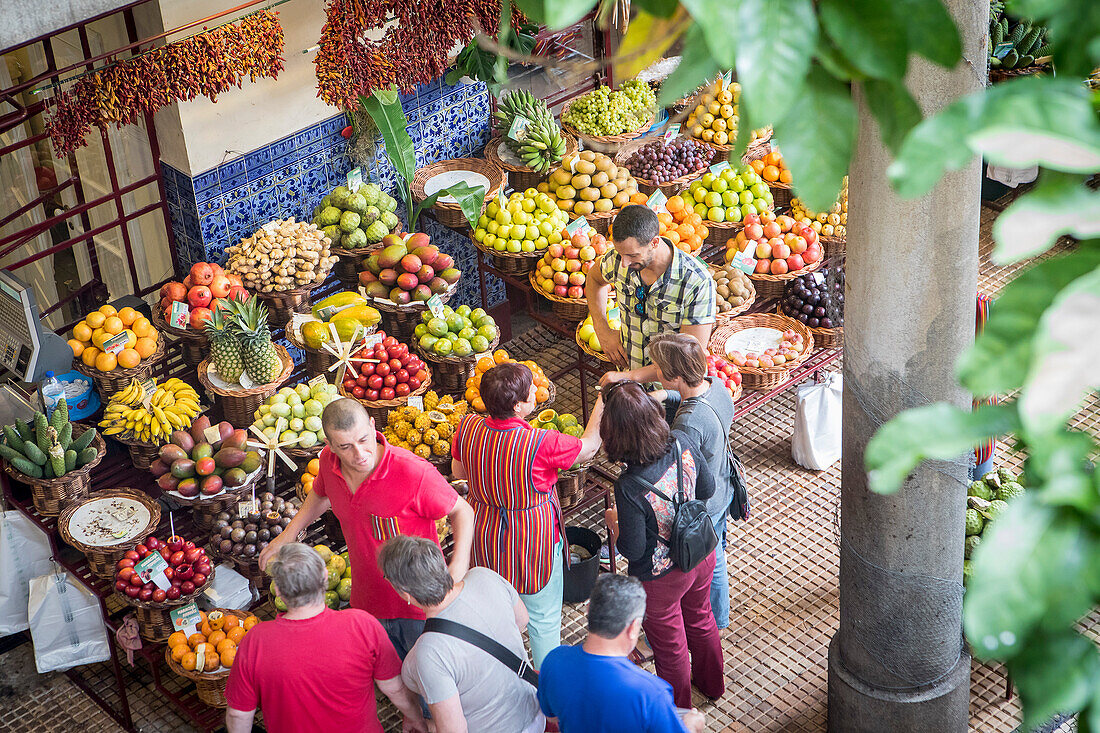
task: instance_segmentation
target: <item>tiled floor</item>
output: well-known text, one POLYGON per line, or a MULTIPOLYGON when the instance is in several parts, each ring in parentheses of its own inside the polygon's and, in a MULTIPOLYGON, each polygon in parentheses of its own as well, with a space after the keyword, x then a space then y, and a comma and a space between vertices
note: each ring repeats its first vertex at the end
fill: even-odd
MULTIPOLYGON (((794 407, 793 392, 788 392, 738 421, 737 444, 754 491, 754 516, 748 523, 731 523, 731 547, 728 562, 731 578, 732 610, 731 628, 723 633, 728 691, 717 703, 696 701, 708 718, 708 730, 787 733, 823 731, 826 723, 826 650, 838 623, 838 563, 836 520, 840 491, 840 463, 823 472, 809 472, 794 465, 789 455, 794 407)), ((29 644, 0 655, 0 731, 81 730, 90 733, 115 731, 119 728, 62 674, 35 675, 29 644)), ((985 733, 1014 731, 1018 724, 1018 701, 1004 699, 1005 679, 1002 669, 974 663, 971 678, 971 729, 985 733)), ((127 672, 129 700, 140 731, 194 731, 154 692, 148 673, 140 668, 127 672)), ((572 346, 537 328, 526 331, 508 346, 515 356, 532 356, 547 367, 567 362, 574 354, 572 346)), ((982 226, 982 290, 994 295, 1015 268, 994 268, 988 263, 990 215, 982 226)), ((573 374, 559 380, 557 410, 579 413, 579 381, 573 374)), ((566 607, 564 642, 573 644, 583 638, 584 604, 566 607)), ((84 676, 100 690, 109 690, 113 679, 106 664, 88 668, 84 676)), ((399 720, 390 706, 381 706, 386 730, 400 730, 399 720)), ((1100 402, 1094 400, 1083 427, 1097 430, 1100 402)), ((1100 626, 1100 614, 1094 613, 1084 624, 1095 636, 1100 626)), ((597 508, 587 512, 583 523, 596 524, 601 512, 597 508)), ((1020 456, 1004 452, 1017 465, 1020 456)), ((1059 730, 1072 730, 1071 722, 1059 730)))

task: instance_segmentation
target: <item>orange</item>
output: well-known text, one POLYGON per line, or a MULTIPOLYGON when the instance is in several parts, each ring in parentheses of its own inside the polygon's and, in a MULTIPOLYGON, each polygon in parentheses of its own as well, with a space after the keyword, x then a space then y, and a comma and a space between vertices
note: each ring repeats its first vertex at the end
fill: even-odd
POLYGON ((493 354, 493 358, 496 364, 504 363, 509 360, 508 352, 502 349, 497 349, 493 354))
POLYGON ((190 635, 187 639, 190 646, 194 649, 198 644, 205 643, 206 637, 201 633, 197 632, 190 635))
POLYGON ((86 316, 85 321, 89 327, 94 329, 102 326, 106 319, 106 316, 98 311, 93 311, 86 316))
POLYGON ((101 371, 113 371, 117 366, 117 359, 115 355, 107 352, 100 352, 95 359, 95 368, 101 371))
POLYGON ((228 635, 229 630, 240 627, 240 620, 235 615, 229 614, 225 614, 223 629, 225 629, 228 635))
POLYGON ((221 665, 220 657, 212 648, 211 651, 207 654, 204 665, 204 671, 209 673, 218 669, 221 665))
POLYGON ((213 646, 217 647, 219 643, 223 641, 227 638, 225 632, 219 629, 212 632, 207 638, 207 642, 213 646))
POLYGON ((245 635, 245 630, 239 626, 235 626, 230 629, 227 635, 227 639, 238 645, 245 635))
POLYGON ((254 615, 250 615, 243 621, 243 627, 245 631, 249 630, 259 623, 261 621, 254 615))
POLYGON ((471 401, 471 405, 473 409, 477 412, 485 412, 486 408, 484 402, 479 396, 471 401))
POLYGON ((118 312, 116 308, 110 305, 104 305, 97 310, 106 317, 115 316, 118 312))
POLYGON ((174 646, 170 646, 171 654, 173 660, 179 662, 182 660, 185 655, 191 654, 190 650, 186 643, 174 646))
POLYGON ((539 386, 536 390, 536 402, 539 403, 546 402, 549 398, 549 391, 545 388, 539 386))
POLYGON ((213 632, 213 630, 209 623, 207 619, 203 619, 201 626, 200 624, 199 632, 205 637, 209 637, 213 632))
POLYGON ((157 348, 155 340, 146 337, 142 337, 137 339, 134 349, 141 358, 148 358, 154 354, 157 348))
POLYGON ((479 391, 474 387, 468 387, 465 392, 464 397, 466 401, 471 403, 479 397, 479 391))
POLYGON ((788 184, 792 183, 793 179, 792 175, 790 171, 786 169, 782 169, 780 173, 779 181, 783 183, 788 184))
POLYGON ((197 657, 195 653, 191 652, 186 652, 179 661, 184 670, 194 671, 197 663, 197 657))
POLYGON ((126 329, 122 332, 128 336, 127 341, 124 348, 133 348, 136 344, 137 340, 137 336, 131 329, 126 329))
POLYGON ((93 346, 85 348, 81 354, 81 359, 84 365, 91 367, 95 366, 96 359, 100 352, 100 349, 93 346))
POLYGON ((307 465, 307 469, 308 473, 314 476, 319 475, 319 468, 320 466, 318 458, 314 458, 309 461, 307 465))
POLYGON ((142 315, 132 307, 127 306, 120 310, 117 315, 125 326, 129 327, 142 315))
POLYGON ((630 202, 634 204, 644 204, 648 201, 648 197, 645 193, 638 192, 630 196, 630 202))
POLYGON ((221 654, 228 649, 235 649, 237 645, 231 639, 226 638, 219 641, 216 646, 216 649, 219 654, 221 654))
POLYGON ((104 342, 111 336, 103 328, 96 328, 93 332, 91 343, 98 348, 102 350, 104 342))
POLYGON ((132 324, 131 328, 138 337, 150 336, 156 332, 148 318, 140 317, 132 324))
POLYGON ((200 610, 199 615, 200 613, 200 623, 205 623, 207 620, 207 615, 205 611, 200 610))
POLYGON ((180 645, 184 645, 188 643, 187 636, 181 632, 175 632, 167 639, 167 644, 170 648, 174 648, 180 645))
POLYGON ((73 352, 74 357, 80 357, 85 347, 85 343, 76 339, 69 339, 67 342, 73 352))
POLYGON ((761 159, 758 159, 751 161, 750 166, 757 174, 761 174, 765 166, 765 162, 761 159))
MULTIPOLYGON (((478 373, 471 377, 472 382, 472 386, 479 390, 482 377, 482 373, 478 373)), ((468 387, 470 383, 468 380, 468 387)))
POLYGON ((136 367, 140 362, 141 358, 138 352, 131 348, 124 348, 117 356, 117 362, 120 367, 125 368, 129 368, 136 367))
POLYGON ((764 166, 761 175, 766 181, 773 182, 777 181, 779 179, 780 171, 775 165, 764 166))
POLYGON ((493 357, 485 356, 479 359, 477 363, 477 370, 483 373, 500 362, 495 361, 493 357))
POLYGON ((220 654, 220 663, 226 667, 232 667, 235 661, 236 647, 227 649, 220 654))
POLYGON ((210 655, 216 654, 216 650, 214 646, 208 643, 204 643, 196 644, 193 651, 197 654, 201 651, 205 654, 209 656, 210 655))
POLYGON ((678 230, 674 229, 669 229, 665 235, 668 240, 674 244, 677 244, 680 240, 680 235, 678 230))
POLYGON ((116 316, 109 316, 104 323, 103 328, 109 335, 116 335, 122 332, 125 327, 122 320, 116 316))
POLYGON ((92 334, 92 328, 85 322, 81 320, 73 329, 73 338, 82 341, 90 341, 92 334))
POLYGON ((676 196, 670 197, 666 203, 666 208, 670 213, 674 214, 684 209, 684 200, 678 195, 676 196))

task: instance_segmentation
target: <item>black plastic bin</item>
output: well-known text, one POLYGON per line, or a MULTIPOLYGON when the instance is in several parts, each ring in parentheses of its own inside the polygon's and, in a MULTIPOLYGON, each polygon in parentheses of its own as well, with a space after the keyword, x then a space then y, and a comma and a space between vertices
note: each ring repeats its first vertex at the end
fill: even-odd
POLYGON ((603 541, 597 533, 589 529, 575 526, 566 526, 565 531, 568 544, 584 547, 590 554, 590 558, 574 563, 564 571, 564 583, 563 598, 566 603, 580 603, 588 600, 597 578, 600 566, 600 551, 603 541))

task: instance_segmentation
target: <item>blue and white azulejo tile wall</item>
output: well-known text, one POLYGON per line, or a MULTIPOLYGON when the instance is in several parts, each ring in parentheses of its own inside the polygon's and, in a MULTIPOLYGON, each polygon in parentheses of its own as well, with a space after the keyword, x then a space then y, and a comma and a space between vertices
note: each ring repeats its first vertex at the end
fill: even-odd
MULTIPOLYGON (((188 267, 197 261, 225 261, 224 248, 248 236, 270 220, 282 218, 311 219, 314 207, 334 187, 344 182, 354 164, 348 156, 348 141, 340 134, 347 124, 344 115, 337 115, 191 177, 162 162, 167 199, 181 265, 188 267)), ((419 166, 456 157, 481 157, 490 135, 490 97, 484 83, 449 86, 437 80, 401 97, 419 166)), ((454 302, 481 305, 473 249, 467 238, 426 219, 423 228, 439 246, 453 256, 465 275, 461 280, 454 302)), ((374 162, 364 174, 397 198, 397 172, 386 158, 380 140, 374 162)), ((491 277, 487 285, 491 306, 505 300, 503 282, 491 277)))

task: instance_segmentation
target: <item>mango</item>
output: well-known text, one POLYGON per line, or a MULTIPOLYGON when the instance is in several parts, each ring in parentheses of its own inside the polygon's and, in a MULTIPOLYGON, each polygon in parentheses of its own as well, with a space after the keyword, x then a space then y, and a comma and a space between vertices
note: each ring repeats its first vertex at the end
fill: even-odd
POLYGON ((301 332, 304 343, 307 347, 314 349, 320 349, 324 343, 331 341, 331 336, 327 327, 327 324, 320 321, 310 321, 301 326, 301 332))

